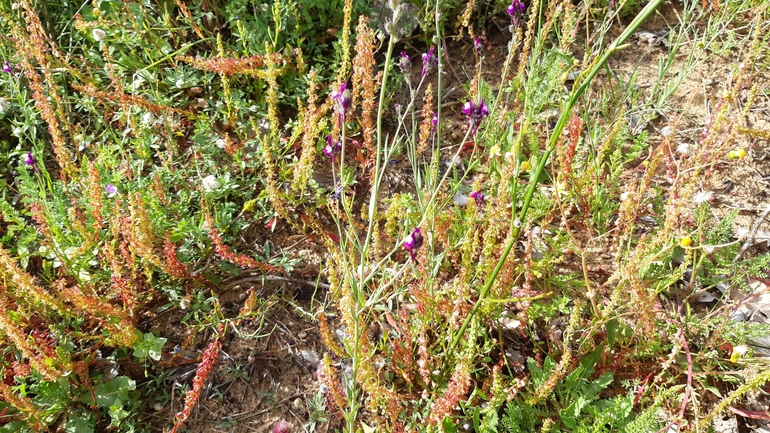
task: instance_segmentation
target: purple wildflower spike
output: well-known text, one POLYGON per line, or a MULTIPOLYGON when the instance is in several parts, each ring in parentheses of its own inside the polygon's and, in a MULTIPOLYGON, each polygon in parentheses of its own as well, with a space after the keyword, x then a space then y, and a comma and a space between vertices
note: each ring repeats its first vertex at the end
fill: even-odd
POLYGON ((525 3, 521 0, 513 0, 511 4, 507 9, 507 13, 511 16, 511 22, 513 26, 518 26, 520 22, 526 8, 525 3))
POLYGON ((475 104, 471 101, 466 102, 463 106, 462 113, 466 115, 468 119, 469 128, 471 129, 471 135, 475 136, 477 129, 481 122, 490 112, 483 98, 479 103, 475 104))
POLYGON ((28 152, 24 159, 24 163, 29 166, 34 166, 37 162, 37 160, 31 152, 28 152))
POLYGON ((30 166, 35 173, 37 173, 39 169, 38 169, 37 165, 38 161, 30 151, 25 155, 24 160, 25 165, 30 166))
POLYGON ((422 245, 424 240, 422 233, 420 228, 415 228, 404 240, 403 244, 409 253, 412 261, 416 261, 417 252, 422 245))
POLYGON ((344 187, 340 185, 335 187, 334 191, 331 192, 330 197, 331 199, 336 201, 340 199, 344 192, 344 187))
POLYGON ((405 52, 401 52, 399 61, 398 65, 401 71, 404 75, 409 76, 411 71, 411 61, 409 55, 405 52))
POLYGON ((352 104, 352 98, 351 93, 349 89, 347 89, 347 83, 343 82, 338 91, 334 92, 332 96, 337 102, 338 116, 338 121, 340 126, 346 118, 348 112, 352 104))
POLYGON ((478 55, 480 56, 482 53, 484 49, 484 47, 483 43, 481 39, 477 37, 474 41, 474 48, 478 55))
POLYGON ((334 162, 336 157, 340 152, 342 147, 340 142, 333 141, 332 136, 328 134, 327 139, 327 145, 323 148, 323 152, 326 157, 331 161, 329 162, 334 162))
POLYGON ((421 76, 423 77, 431 71, 437 64, 438 60, 435 56, 435 48, 431 47, 427 53, 423 53, 422 56, 423 65, 422 72, 421 76))
POLYGON ((485 196, 481 190, 477 191, 475 191, 471 192, 470 197, 474 199, 476 203, 477 207, 479 207, 484 204, 485 196))

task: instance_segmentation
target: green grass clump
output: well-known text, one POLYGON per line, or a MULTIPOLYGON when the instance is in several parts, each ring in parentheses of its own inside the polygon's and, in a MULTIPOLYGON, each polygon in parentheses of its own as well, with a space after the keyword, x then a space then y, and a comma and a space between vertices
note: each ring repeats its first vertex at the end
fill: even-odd
MULTIPOLYGON (((317 322, 327 351, 316 372, 323 387, 313 400, 308 428, 321 421, 346 431, 611 432, 659 431, 686 423, 704 428, 724 408, 765 385, 768 379, 748 353, 735 349, 757 335, 758 328, 731 322, 728 307, 700 311, 691 300, 696 288, 743 287, 768 275, 768 258, 734 259, 740 248, 731 231, 736 213, 716 220, 704 189, 720 175, 719 167, 745 164, 741 135, 762 136, 744 122, 760 91, 745 84, 762 69, 767 12, 748 0, 706 9, 692 2, 677 10, 649 92, 639 88, 639 70, 618 70, 614 59, 630 49, 635 32, 654 19, 662 2, 488 2, 380 3, 369 20, 367 2, 233 1, 211 4, 93 2, 88 4, 0 2, 1 54, 8 60, 0 118, 0 170, 5 187, 0 202, 0 315, 2 430, 139 431, 166 428, 176 433, 190 420, 228 339, 248 320, 263 323, 276 305, 289 305, 317 322), (235 310, 219 301, 232 276, 287 278, 299 264, 290 242, 274 245, 276 227, 324 247, 322 275, 330 287, 319 309, 309 312, 277 295, 267 300, 248 290, 235 310), (690 116, 672 101, 691 72, 738 46, 743 49, 731 83, 714 99, 697 142, 685 153, 675 138, 690 116), (198 342, 197 367, 175 414, 147 415, 172 403, 164 376, 198 342), (154 315, 176 310, 188 337, 152 332, 154 315), (503 53, 485 44, 490 24, 501 20, 509 43, 503 53), (467 77, 454 72, 455 39, 468 42, 467 77), (140 384, 120 366, 139 363, 146 376, 140 384), (414 37, 403 32, 417 20, 423 33, 414 37), (392 182, 398 170, 406 173, 406 183, 392 182), (499 15, 473 19, 490 9, 499 15)), ((239 365, 226 375, 245 381, 239 365)))

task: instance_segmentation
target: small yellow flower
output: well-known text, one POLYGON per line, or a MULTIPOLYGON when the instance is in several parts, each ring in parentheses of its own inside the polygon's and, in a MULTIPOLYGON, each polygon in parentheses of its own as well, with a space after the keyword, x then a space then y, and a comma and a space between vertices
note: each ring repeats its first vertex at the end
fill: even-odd
POLYGON ((521 164, 521 170, 524 171, 528 171, 532 169, 531 164, 527 161, 523 161, 521 164))
POLYGON ((680 245, 683 247, 688 247, 692 244, 692 240, 691 237, 687 236, 680 238, 680 245))
POLYGON ((736 363, 747 355, 749 351, 749 347, 745 345, 738 345, 733 348, 733 350, 730 359, 732 363, 736 363))
POLYGON ((741 159, 745 158, 747 152, 743 149, 739 149, 737 150, 733 150, 729 152, 728 153, 728 158, 733 159, 741 159))
POLYGON ((252 212, 255 210, 257 201, 255 198, 244 203, 242 211, 245 212, 252 212))

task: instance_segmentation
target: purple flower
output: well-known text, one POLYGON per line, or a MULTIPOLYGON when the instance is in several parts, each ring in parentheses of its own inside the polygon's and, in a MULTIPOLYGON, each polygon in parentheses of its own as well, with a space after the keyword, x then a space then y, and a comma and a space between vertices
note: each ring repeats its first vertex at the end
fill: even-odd
POLYGON ((344 191, 344 190, 343 186, 339 185, 334 190, 330 195, 331 200, 339 200, 342 195, 343 195, 344 191))
POLYGON ((24 160, 25 165, 31 167, 34 172, 38 174, 39 170, 37 166, 38 161, 30 151, 25 155, 24 160))
POLYGON ((525 3, 521 0, 513 0, 511 4, 507 9, 507 13, 511 16, 511 22, 513 26, 518 26, 520 22, 526 7, 525 3))
POLYGON ((342 147, 340 142, 333 141, 332 136, 328 134, 327 139, 327 145, 323 148, 323 152, 326 157, 331 161, 329 162, 334 162, 336 155, 340 152, 342 147))
POLYGON ((479 103, 475 104, 471 101, 466 102, 463 106, 462 113, 466 115, 468 119, 469 127, 471 130, 471 135, 474 136, 482 120, 489 114, 488 107, 483 98, 479 103))
POLYGON ((405 238, 403 242, 404 247, 408 250, 412 261, 416 261, 417 252, 422 245, 424 239, 420 228, 415 228, 410 235, 405 238))
POLYGON ((118 190, 116 186, 110 183, 108 183, 104 188, 108 198, 112 198, 113 197, 117 194, 118 190))
POLYGON ((477 207, 483 205, 485 198, 485 196, 481 190, 477 191, 475 191, 471 192, 470 197, 474 199, 476 203, 477 207))
POLYGON ((411 69, 411 62, 410 58, 406 52, 401 52, 399 61, 398 65, 402 73, 408 76, 410 75, 411 69))
POLYGON ((2 71, 9 74, 13 72, 13 68, 11 64, 7 61, 5 61, 3 66, 2 71))
POLYGON ((352 104, 352 98, 351 93, 349 89, 347 89, 347 83, 345 82, 340 86, 339 90, 333 93, 332 98, 337 101, 338 117, 338 121, 340 125, 346 118, 348 112, 352 104))
POLYGON ((435 48, 431 47, 427 53, 423 53, 422 56, 423 65, 421 77, 423 77, 431 71, 437 64, 438 60, 435 55, 435 48))
POLYGON ((484 47, 483 43, 481 39, 477 37, 474 41, 474 48, 478 55, 480 56, 482 53, 484 49, 484 47))

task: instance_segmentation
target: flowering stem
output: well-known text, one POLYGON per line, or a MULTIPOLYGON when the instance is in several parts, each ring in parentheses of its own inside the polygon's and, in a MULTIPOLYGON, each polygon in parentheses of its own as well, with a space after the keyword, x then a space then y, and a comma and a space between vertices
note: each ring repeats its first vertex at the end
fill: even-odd
POLYGON ((551 154, 554 150, 575 104, 585 91, 601 68, 605 65, 609 58, 636 30, 655 10, 663 0, 653 0, 643 9, 616 40, 607 48, 602 56, 594 63, 581 82, 580 86, 576 86, 562 111, 559 119, 549 138, 548 144, 536 167, 530 174, 530 184, 524 194, 522 207, 518 219, 521 223, 515 226, 503 252, 494 270, 480 292, 477 300, 465 320, 447 349, 447 359, 449 357, 460 340, 481 304, 487 296, 519 235, 530 205, 531 200, 537 187, 538 180, 551 154))
POLYGON ((360 276, 362 285, 364 280, 364 265, 368 260, 368 251, 371 241, 377 203, 377 199, 381 177, 380 172, 382 164, 383 147, 382 140, 383 136, 382 131, 382 120, 385 102, 386 85, 391 64, 393 50, 395 43, 395 39, 392 34, 390 35, 382 79, 377 116, 377 143, 375 168, 376 178, 372 188, 370 199, 368 214, 369 221, 361 257, 360 268, 360 276))

